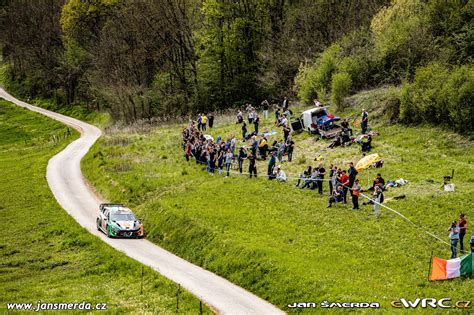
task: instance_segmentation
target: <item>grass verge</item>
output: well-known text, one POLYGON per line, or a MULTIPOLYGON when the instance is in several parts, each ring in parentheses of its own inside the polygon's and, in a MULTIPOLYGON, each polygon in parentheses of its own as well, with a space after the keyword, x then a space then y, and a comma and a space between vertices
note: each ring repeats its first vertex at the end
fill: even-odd
MULTIPOLYGON (((6 303, 13 302, 35 303, 39 300, 43 302, 106 302, 110 313, 119 314, 138 313, 142 314, 161 313, 176 313, 176 297, 178 286, 157 273, 109 247, 77 224, 57 203, 49 189, 45 177, 47 161, 79 135, 75 132, 67 138, 67 127, 50 119, 0 100, 0 200, 1 228, 4 232, 0 237, 0 297, 2 313, 6 311, 6 303), (142 269, 144 274, 142 292, 142 269)), ((199 313, 199 300, 184 290, 180 290, 179 303, 179 313, 199 313)), ((210 313, 208 307, 204 306, 204 313, 210 313)))

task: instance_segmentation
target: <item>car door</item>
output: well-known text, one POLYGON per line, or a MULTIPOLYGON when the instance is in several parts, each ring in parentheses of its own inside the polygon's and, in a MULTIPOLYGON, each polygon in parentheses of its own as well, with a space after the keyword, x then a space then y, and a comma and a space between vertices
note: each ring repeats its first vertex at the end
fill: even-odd
POLYGON ((101 226, 104 231, 107 231, 107 223, 109 215, 109 211, 108 210, 104 210, 103 214, 102 212, 101 214, 102 218, 101 219, 101 226))

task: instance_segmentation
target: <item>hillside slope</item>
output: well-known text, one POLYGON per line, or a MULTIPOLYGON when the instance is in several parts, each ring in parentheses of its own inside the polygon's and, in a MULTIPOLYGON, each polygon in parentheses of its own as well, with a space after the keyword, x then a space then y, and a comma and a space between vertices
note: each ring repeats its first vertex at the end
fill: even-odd
MULTIPOLYGON (((115 313, 176 313, 176 295, 178 288, 174 283, 160 276, 154 271, 115 251, 85 230, 57 204, 47 184, 45 177, 48 160, 79 135, 72 129, 68 137, 68 129, 60 123, 0 100, 0 187, 0 212, 2 216, 1 228, 12 233, 3 233, 0 237, 0 253, 2 260, 0 265, 1 309, 5 311, 6 303, 18 302, 35 303, 41 301, 46 303, 55 302, 69 303, 86 301, 91 303, 106 302, 108 311, 115 313)), ((197 299, 181 289, 179 307, 182 312, 198 312, 200 307, 197 299)), ((211 312, 204 306, 204 312, 211 312)))
MULTIPOLYGON (((361 93, 345 101, 351 105, 342 116, 359 115, 362 106, 370 110, 371 117, 379 117, 369 125, 381 135, 374 138, 374 150, 386 160, 384 168, 377 170, 371 169, 358 175, 365 189, 379 171, 386 180, 407 179, 410 183, 404 187, 388 190, 386 198, 405 194, 405 199, 386 203, 416 223, 415 227, 384 208, 379 219, 374 218, 372 206, 363 206, 360 211, 352 211, 350 205, 327 209, 327 196, 318 196, 315 191, 301 190, 295 187, 296 180, 292 179, 287 183, 270 182, 262 176, 256 179, 231 174, 230 178, 205 173, 202 166, 186 162, 180 145, 182 125, 176 124, 126 129, 110 133, 96 145, 82 163, 87 178, 107 199, 128 203, 133 206, 149 227, 148 238, 179 255, 221 275, 287 310, 287 304, 300 301, 379 301, 384 309, 390 308, 390 301, 401 298, 444 297, 460 300, 472 297, 474 283, 468 279, 432 283, 427 281, 430 254, 446 258, 450 255, 449 246, 428 236, 425 231, 431 232, 446 240, 448 224, 464 211, 469 219, 474 214, 470 197, 474 195, 474 144, 460 136, 436 127, 390 125, 379 106, 390 97, 389 88, 361 93), (454 180, 456 192, 447 194, 441 190, 443 176, 450 174, 453 167, 456 171, 454 180)), ((330 162, 347 169, 347 163, 361 159, 360 147, 354 145, 321 152, 329 143, 304 133, 294 135, 296 146, 293 163, 283 162, 284 171, 295 177, 309 165, 316 166, 314 158, 321 155, 327 168, 330 162)), ((234 118, 217 117, 217 127, 208 132, 215 138, 219 135, 225 139, 231 134, 240 135, 240 126, 229 122, 234 118)), ((266 163, 258 162, 258 174, 266 174, 266 163)), ((269 120, 260 129, 274 130, 269 120)), ((277 128, 278 134, 269 140, 283 136, 277 128)))

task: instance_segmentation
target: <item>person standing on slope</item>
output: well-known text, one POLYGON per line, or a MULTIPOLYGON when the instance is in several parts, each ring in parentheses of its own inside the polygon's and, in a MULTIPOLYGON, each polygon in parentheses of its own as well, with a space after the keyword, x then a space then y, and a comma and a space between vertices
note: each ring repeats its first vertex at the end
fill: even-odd
POLYGON ((463 243, 464 237, 466 233, 467 221, 466 221, 464 213, 461 213, 458 225, 459 229, 459 234, 460 248, 460 252, 463 253, 464 253, 464 245, 463 243))
POLYGON ((451 225, 448 230, 450 232, 449 235, 451 249, 452 253, 451 257, 452 259, 457 257, 457 244, 459 240, 459 228, 456 221, 452 221, 451 225))
POLYGON ((363 109, 362 112, 361 126, 361 130, 362 134, 366 134, 368 126, 368 112, 363 109))
POLYGON ((352 196, 353 210, 358 210, 359 208, 359 201, 358 201, 360 193, 361 186, 359 185, 359 181, 360 180, 356 179, 353 186, 351 194, 352 196))

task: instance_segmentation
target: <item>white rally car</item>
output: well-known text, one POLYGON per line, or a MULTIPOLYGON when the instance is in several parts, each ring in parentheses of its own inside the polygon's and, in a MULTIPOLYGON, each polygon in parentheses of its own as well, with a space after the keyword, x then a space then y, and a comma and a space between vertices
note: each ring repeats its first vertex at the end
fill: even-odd
POLYGON ((144 228, 142 223, 138 220, 130 209, 121 204, 101 204, 99 208, 99 214, 96 221, 98 230, 101 231, 111 238, 115 237, 140 238, 144 236, 144 228))

